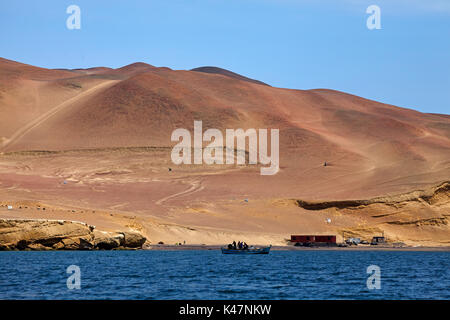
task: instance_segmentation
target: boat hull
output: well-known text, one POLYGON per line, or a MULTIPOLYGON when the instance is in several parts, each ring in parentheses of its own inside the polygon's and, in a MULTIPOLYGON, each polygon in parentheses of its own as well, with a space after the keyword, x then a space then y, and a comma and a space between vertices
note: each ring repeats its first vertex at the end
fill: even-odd
POLYGON ((242 249, 240 250, 236 249, 232 249, 222 248, 222 254, 269 254, 271 246, 269 246, 269 247, 253 249, 242 249))

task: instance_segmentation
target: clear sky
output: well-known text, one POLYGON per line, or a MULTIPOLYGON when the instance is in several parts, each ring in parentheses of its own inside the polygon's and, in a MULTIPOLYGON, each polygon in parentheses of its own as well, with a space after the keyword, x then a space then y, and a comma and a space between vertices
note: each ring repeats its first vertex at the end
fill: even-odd
POLYGON ((12 1, 0 0, 0 57, 48 68, 74 68, 100 66, 117 67, 139 61, 175 69, 187 69, 208 65, 221 67, 276 86, 296 89, 329 88, 343 91, 379 101, 419 110, 423 112, 450 113, 450 0, 335 0, 144 0, 108 1, 98 0, 12 1), (73 3, 81 8, 81 30, 70 30, 66 27, 67 7, 73 3), (366 25, 367 17, 366 8, 373 3, 381 8, 381 30, 369 30, 366 25))

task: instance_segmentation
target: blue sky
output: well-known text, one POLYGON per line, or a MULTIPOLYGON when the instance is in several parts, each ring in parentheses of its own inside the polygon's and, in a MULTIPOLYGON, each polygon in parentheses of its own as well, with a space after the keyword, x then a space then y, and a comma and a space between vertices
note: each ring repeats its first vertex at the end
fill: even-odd
POLYGON ((167 66, 173 69, 187 69, 208 65, 221 67, 268 83, 274 86, 299 89, 326 88, 336 89, 379 101, 426 112, 450 114, 450 1, 444 0, 360 0, 186 0, 106 1, 100 0, 0 1, 0 57, 49 68, 74 68, 100 66, 117 67, 141 60, 156 66, 167 66), (66 29, 67 8, 71 3, 81 7, 81 30, 66 29), (370 30, 365 26, 368 15, 365 10, 372 3, 381 8, 381 30, 370 30))

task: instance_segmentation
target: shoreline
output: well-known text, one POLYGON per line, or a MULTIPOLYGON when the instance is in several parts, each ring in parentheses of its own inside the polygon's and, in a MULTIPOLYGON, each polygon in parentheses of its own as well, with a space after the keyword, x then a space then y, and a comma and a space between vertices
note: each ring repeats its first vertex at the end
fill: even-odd
MULTIPOLYGON (((135 229, 128 227, 119 231, 109 231, 99 230, 93 225, 84 222, 72 220, 12 218, 0 218, 0 251, 55 251, 78 250, 145 250, 168 251, 178 251, 219 250, 226 244, 218 244, 217 238, 214 244, 199 243, 195 244, 157 244, 152 241, 148 241, 146 237, 135 229)), ((349 246, 343 246, 339 243, 333 245, 299 246, 278 243, 272 246, 272 251, 334 251, 338 250, 349 251, 436 251, 450 252, 450 247, 447 242, 442 245, 417 245, 395 242, 375 245, 362 244, 349 246)), ((271 239, 256 239, 254 247, 264 247, 271 243, 271 239)))
MULTIPOLYGON (((450 252, 450 246, 442 247, 400 247, 378 246, 363 246, 341 247, 306 247, 284 246, 272 246, 271 251, 412 251, 410 252, 419 251, 439 251, 450 252)), ((141 250, 148 251, 146 250, 163 251, 187 251, 210 250, 220 250, 222 246, 216 245, 149 245, 141 250)))
MULTIPOLYGON (((87 252, 110 251, 215 251, 220 252, 222 246, 216 245, 148 245, 142 248, 126 248, 124 247, 112 249, 64 249, 49 249, 45 250, 35 249, 24 249, 0 250, 0 252, 67 252, 82 251, 87 252)), ((283 246, 272 246, 271 251, 299 251, 303 252, 308 251, 386 251, 419 252, 450 252, 450 247, 396 247, 380 246, 378 247, 374 246, 348 247, 305 247, 283 246)))

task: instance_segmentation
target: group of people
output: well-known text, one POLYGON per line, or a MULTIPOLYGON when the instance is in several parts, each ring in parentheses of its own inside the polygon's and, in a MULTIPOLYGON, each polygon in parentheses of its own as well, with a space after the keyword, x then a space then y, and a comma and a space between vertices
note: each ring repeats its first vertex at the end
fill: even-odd
POLYGON ((233 241, 233 243, 228 245, 228 249, 232 250, 245 250, 249 248, 249 246, 244 242, 238 241, 238 243, 235 242, 237 241, 233 241))

